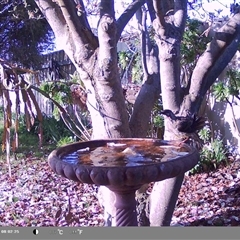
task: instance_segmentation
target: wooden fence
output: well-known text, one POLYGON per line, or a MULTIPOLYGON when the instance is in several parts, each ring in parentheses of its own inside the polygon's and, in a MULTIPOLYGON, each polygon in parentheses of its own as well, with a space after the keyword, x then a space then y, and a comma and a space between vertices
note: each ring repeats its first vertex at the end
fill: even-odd
MULTIPOLYGON (((67 81, 71 78, 70 75, 74 73, 76 69, 69 58, 62 49, 59 51, 53 52, 42 56, 43 60, 41 61, 43 62, 42 67, 38 70, 39 72, 38 79, 40 83, 51 81, 65 80, 67 81)), ((52 102, 45 97, 39 93, 35 91, 35 95, 38 102, 40 108, 43 113, 48 116, 52 116, 54 106, 52 102)), ((32 84, 37 84, 36 80, 33 80, 32 84)))
POLYGON ((54 52, 44 55, 43 54, 43 58, 42 63, 43 61, 42 67, 39 71, 40 80, 43 81, 49 80, 52 81, 56 80, 63 79, 69 80, 70 76, 70 74, 73 74, 76 70, 70 59, 68 57, 63 50, 58 51, 54 52))

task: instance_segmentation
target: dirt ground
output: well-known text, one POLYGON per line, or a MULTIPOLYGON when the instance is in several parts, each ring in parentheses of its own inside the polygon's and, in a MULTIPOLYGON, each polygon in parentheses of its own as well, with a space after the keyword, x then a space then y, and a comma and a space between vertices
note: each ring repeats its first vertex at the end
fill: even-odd
MULTIPOLYGON (((29 156, 22 160, 14 160, 12 167, 12 177, 7 176, 7 166, 2 160, 0 163, 0 226, 103 226, 103 210, 99 205, 97 199, 97 186, 84 184, 75 183, 53 173, 45 159, 39 158, 33 156, 29 156)), ((186 176, 181 189, 171 225, 180 226, 240 226, 240 159, 234 159, 230 165, 221 168, 213 172, 198 174, 191 176, 186 176)))

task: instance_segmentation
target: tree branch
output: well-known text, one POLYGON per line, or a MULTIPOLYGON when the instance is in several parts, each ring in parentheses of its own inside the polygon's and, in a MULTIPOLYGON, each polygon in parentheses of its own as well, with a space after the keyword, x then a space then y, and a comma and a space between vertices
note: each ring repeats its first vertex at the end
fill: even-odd
POLYGON ((156 32, 155 37, 159 50, 160 68, 161 82, 162 96, 164 100, 163 108, 170 109, 175 112, 179 111, 181 100, 180 92, 181 88, 180 83, 180 46, 181 42, 186 19, 187 12, 187 1, 183 0, 182 2, 169 0, 170 1, 163 1, 153 0, 154 7, 156 14, 156 18, 153 23, 153 26, 156 32))
MULTIPOLYGON (((100 68, 104 68, 108 65, 112 65, 116 60, 117 62, 117 52, 116 29, 116 25, 114 9, 114 0, 102 0, 100 6, 100 18, 98 27, 99 45, 99 63, 100 68)), ((105 68, 104 71, 106 70, 105 68)))
POLYGON ((50 25, 54 33, 56 38, 64 38, 66 22, 62 13, 58 5, 54 2, 50 0, 35 0, 36 3, 50 25))
POLYGON ((116 37, 117 41, 118 41, 122 33, 122 32, 126 25, 139 8, 140 7, 145 3, 145 0, 135 0, 134 2, 130 4, 127 8, 121 15, 118 19, 117 22, 117 35, 116 37))
MULTIPOLYGON (((72 0, 56 0, 56 2, 49 0, 35 0, 36 3, 49 23, 54 33, 56 38, 64 47, 65 51, 73 62, 81 62, 81 59, 89 57, 94 50, 98 47, 98 41, 92 32, 86 19, 85 13, 82 12, 80 17, 78 11, 76 3, 72 0)), ((80 3, 83 1, 79 1, 80 3)))
POLYGON ((101 0, 100 7, 100 18, 106 14, 112 17, 116 16, 115 15, 114 10, 114 1, 112 0, 101 0))
POLYGON ((88 22, 86 20, 86 14, 82 8, 84 6, 76 5, 75 1, 63 0, 58 0, 58 3, 60 7, 68 27, 68 29, 73 39, 73 43, 79 43, 74 45, 77 45, 81 43, 81 48, 87 44, 88 44, 88 49, 89 51, 91 47, 93 51, 94 50, 96 49, 98 45, 96 40, 92 32, 89 28, 88 22), (94 39, 95 41, 92 40, 94 39))
POLYGON ((154 8, 156 13, 156 16, 160 26, 163 28, 165 28, 165 24, 166 24, 165 18, 168 14, 172 15, 174 12, 174 2, 173 0, 169 0, 165 1, 154 0, 153 3, 154 8))
POLYGON ((177 28, 182 32, 184 31, 185 27, 185 25, 187 17, 187 0, 177 0, 175 4, 174 17, 174 23, 177 28))
POLYGON ((142 64, 143 69, 144 79, 147 79, 148 75, 149 75, 148 72, 146 60, 147 54, 146 44, 147 44, 146 40, 147 36, 146 21, 146 9, 143 9, 143 6, 142 9, 138 9, 136 13, 136 17, 138 22, 138 27, 140 31, 140 39, 142 48, 142 52, 141 56, 142 64))
POLYGON ((221 55, 217 60, 207 75, 202 87, 200 94, 205 95, 208 89, 209 89, 216 79, 227 66, 228 64, 234 56, 239 46, 240 40, 240 26, 238 26, 238 33, 221 55))
POLYGON ((90 31, 91 29, 91 28, 88 21, 87 16, 85 9, 85 8, 84 4, 82 0, 76 0, 78 3, 76 7, 78 10, 78 15, 80 15, 80 19, 82 19, 83 26, 86 26, 90 31))
POLYGON ((151 21, 152 23, 154 21, 156 17, 155 12, 153 5, 153 1, 151 0, 146 0, 147 5, 151 21))
POLYGON ((198 111, 201 104, 202 99, 207 91, 230 61, 236 52, 238 48, 240 39, 240 13, 237 13, 221 28, 216 32, 215 36, 205 51, 201 56, 198 61, 192 75, 191 81, 191 85, 189 90, 189 94, 185 97, 183 105, 184 109, 189 109, 193 113, 198 111))
POLYGON ((137 12, 137 18, 139 26, 141 38, 142 52, 142 63, 144 71, 144 78, 145 82, 141 88, 134 105, 133 112, 129 123, 132 135, 132 137, 146 137, 147 132, 149 128, 149 123, 151 111, 155 103, 159 96, 160 90, 158 53, 156 48, 153 48, 149 38, 149 35, 146 28, 146 10, 144 9, 142 14, 141 8, 137 12))
MULTIPOLYGON (((57 107, 62 118, 62 119, 71 132, 75 134, 78 138, 82 139, 84 135, 84 131, 79 128, 75 123, 74 121, 69 114, 65 109, 64 107, 63 107, 56 101, 52 98, 45 92, 39 88, 33 85, 30 85, 29 89, 32 89, 38 92, 45 97, 53 102, 56 107, 57 107)), ((83 140, 88 140, 87 138, 83 140)))

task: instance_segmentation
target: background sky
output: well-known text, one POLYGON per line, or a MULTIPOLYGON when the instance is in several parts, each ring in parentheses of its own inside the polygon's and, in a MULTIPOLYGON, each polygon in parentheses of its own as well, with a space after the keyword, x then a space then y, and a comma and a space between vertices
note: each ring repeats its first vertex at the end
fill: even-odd
POLYGON ((214 1, 210 2, 206 1, 205 2, 203 5, 203 10, 202 8, 201 12, 204 12, 204 10, 212 13, 217 14, 219 9, 223 10, 220 12, 219 17, 223 16, 227 16, 230 15, 230 4, 234 2, 232 1, 220 0, 218 1, 214 1))

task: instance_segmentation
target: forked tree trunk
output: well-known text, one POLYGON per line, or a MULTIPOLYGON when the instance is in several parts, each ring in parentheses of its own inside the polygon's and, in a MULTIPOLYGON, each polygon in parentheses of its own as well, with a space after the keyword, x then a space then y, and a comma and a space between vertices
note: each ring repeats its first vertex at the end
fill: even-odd
MULTIPOLYGON (((143 137, 147 127, 146 122, 149 118, 150 108, 154 101, 153 95, 157 94, 156 89, 158 85, 155 78, 159 76, 154 68, 148 77, 136 103, 135 111, 129 123, 121 87, 117 63, 117 43, 126 24, 136 11, 145 1, 141 0, 136 0, 126 10, 117 21, 115 20, 114 5, 114 0, 101 0, 100 13, 100 18, 98 26, 98 37, 94 36, 90 28, 82 0, 75 1, 71 0, 35 0, 51 26, 57 39, 62 42, 65 51, 79 72, 87 92, 87 104, 91 115, 93 128, 93 138, 108 138, 138 136, 138 131, 143 137), (141 108, 141 100, 148 96, 149 106, 145 105, 141 108)), ((189 92, 182 98, 183 94, 180 84, 180 46, 187 15, 187 0, 171 0, 167 1, 147 0, 148 4, 153 2, 156 18, 153 22, 159 52, 161 85, 163 102, 163 107, 186 116, 187 112, 193 114, 198 112, 204 95, 234 55, 239 45, 240 37, 240 13, 236 13, 225 26, 221 28, 207 48, 204 54, 200 57, 191 77, 189 92)), ((183 175, 173 179, 166 180, 155 184, 151 197, 150 218, 152 226, 162 226, 169 225, 183 177, 183 175)), ((175 139, 170 130, 170 135, 165 135, 165 139, 175 139)))

